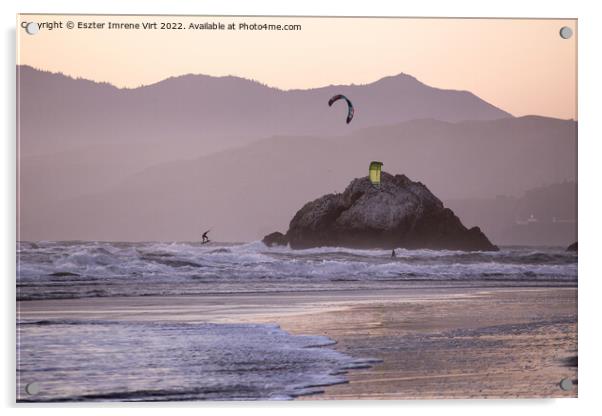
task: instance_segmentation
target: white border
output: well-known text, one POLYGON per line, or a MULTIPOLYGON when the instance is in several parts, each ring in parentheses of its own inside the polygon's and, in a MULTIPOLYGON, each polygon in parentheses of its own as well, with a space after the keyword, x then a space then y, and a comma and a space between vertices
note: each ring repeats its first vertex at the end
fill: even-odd
MULTIPOLYGON (((602 276, 598 272, 602 230, 599 212, 602 206, 600 165, 602 134, 600 127, 602 91, 600 87, 601 65, 602 18, 595 1, 549 1, 501 0, 494 2, 461 0, 445 1, 424 0, 411 2, 388 2, 384 0, 327 2, 323 0, 304 0, 295 2, 251 0, 222 1, 182 0, 177 1, 159 0, 111 0, 65 1, 23 0, 17 3, 0 2, 3 34, 2 77, 4 96, 1 102, 3 126, 5 130, 1 151, 0 185, 3 198, 0 228, 2 235, 0 257, 4 272, 1 276, 3 287, 1 347, 3 364, 0 382, 1 404, 14 412, 15 380, 14 309, 15 301, 15 13, 98 13, 284 15, 344 15, 452 17, 514 17, 579 18, 579 207, 579 399, 461 401, 357 402, 321 402, 213 404, 193 403, 128 406, 127 413, 160 415, 174 411, 189 413, 238 411, 260 415, 271 413, 304 414, 308 412, 324 414, 342 411, 350 415, 360 415, 372 407, 385 414, 418 412, 422 415, 444 414, 448 416, 457 414, 506 415, 510 413, 543 412, 547 415, 588 414, 601 407, 597 398, 602 396, 602 374, 600 366, 600 296, 602 292, 602 276)), ((54 406, 37 407, 21 406, 20 412, 43 411, 47 415, 123 413, 118 404, 89 407, 69 406, 67 410, 54 406)))

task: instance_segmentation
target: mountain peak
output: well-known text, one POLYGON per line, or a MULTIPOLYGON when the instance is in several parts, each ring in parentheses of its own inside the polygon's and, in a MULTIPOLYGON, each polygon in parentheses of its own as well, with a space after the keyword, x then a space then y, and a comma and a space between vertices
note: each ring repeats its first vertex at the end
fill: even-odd
POLYGON ((362 128, 395 124, 418 119, 432 119, 447 122, 458 122, 466 120, 490 120, 512 116, 472 94, 429 87, 410 75, 401 73, 364 85, 344 85, 302 90, 280 90, 255 81, 230 75, 221 77, 189 74, 169 78, 158 83, 139 88, 119 89, 109 84, 73 78, 66 75, 42 71, 26 66, 18 66, 19 109, 21 116, 44 122, 22 124, 22 134, 41 138, 23 141, 23 152, 61 151, 93 143, 102 144, 108 141, 156 141, 168 136, 177 149, 184 143, 199 142, 206 153, 277 135, 300 136, 337 136, 362 128), (343 92, 353 102, 356 112, 352 122, 346 125, 342 106, 327 107, 328 97, 343 92), (94 132, 83 139, 80 131, 76 128, 77 120, 89 120, 89 131, 94 132))
POLYGON ((373 82, 372 84, 383 82, 383 83, 390 82, 415 82, 426 86, 426 84, 425 84, 420 81, 415 77, 409 74, 402 72, 399 73, 394 75, 392 75, 383 77, 373 82))

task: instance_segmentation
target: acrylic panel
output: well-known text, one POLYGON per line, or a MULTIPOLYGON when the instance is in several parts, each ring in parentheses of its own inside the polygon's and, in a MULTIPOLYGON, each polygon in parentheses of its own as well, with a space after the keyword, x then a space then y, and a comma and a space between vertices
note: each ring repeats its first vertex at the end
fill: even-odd
POLYGON ((42 15, 17 15, 17 317, 16 398, 18 402, 127 401, 417 399, 577 397, 577 21, 573 19, 483 19, 256 16, 42 15))

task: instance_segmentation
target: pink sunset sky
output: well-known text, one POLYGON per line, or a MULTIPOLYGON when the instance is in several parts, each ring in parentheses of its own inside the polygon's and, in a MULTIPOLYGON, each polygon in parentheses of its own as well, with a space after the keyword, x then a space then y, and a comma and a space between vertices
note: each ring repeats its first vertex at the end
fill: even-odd
POLYGON ((424 83, 437 88, 467 90, 516 116, 535 114, 566 119, 577 119, 576 92, 577 20, 378 18, 253 17, 86 16, 18 15, 18 33, 17 63, 30 65, 36 68, 131 88, 154 83, 166 78, 191 73, 219 76, 232 75, 253 79, 280 89, 303 89, 334 84, 363 84, 403 72, 414 76, 424 83), (206 22, 238 25, 242 23, 301 25, 301 30, 289 31, 208 30, 189 29, 190 23, 201 24, 206 22), (109 23, 180 22, 184 30, 123 30, 106 28, 109 23), (20 23, 31 22, 75 22, 75 29, 42 30, 33 36, 27 34, 20 23), (559 29, 568 25, 575 33, 568 41, 559 37, 559 29), (77 29, 80 23, 105 23, 104 29, 77 29))

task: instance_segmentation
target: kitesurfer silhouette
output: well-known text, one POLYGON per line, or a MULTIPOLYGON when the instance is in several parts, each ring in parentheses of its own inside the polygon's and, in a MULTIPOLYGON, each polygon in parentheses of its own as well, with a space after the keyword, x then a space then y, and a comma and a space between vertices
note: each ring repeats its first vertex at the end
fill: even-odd
POLYGON ((208 243, 210 241, 207 235, 211 230, 209 230, 205 231, 202 235, 202 243, 208 243))

